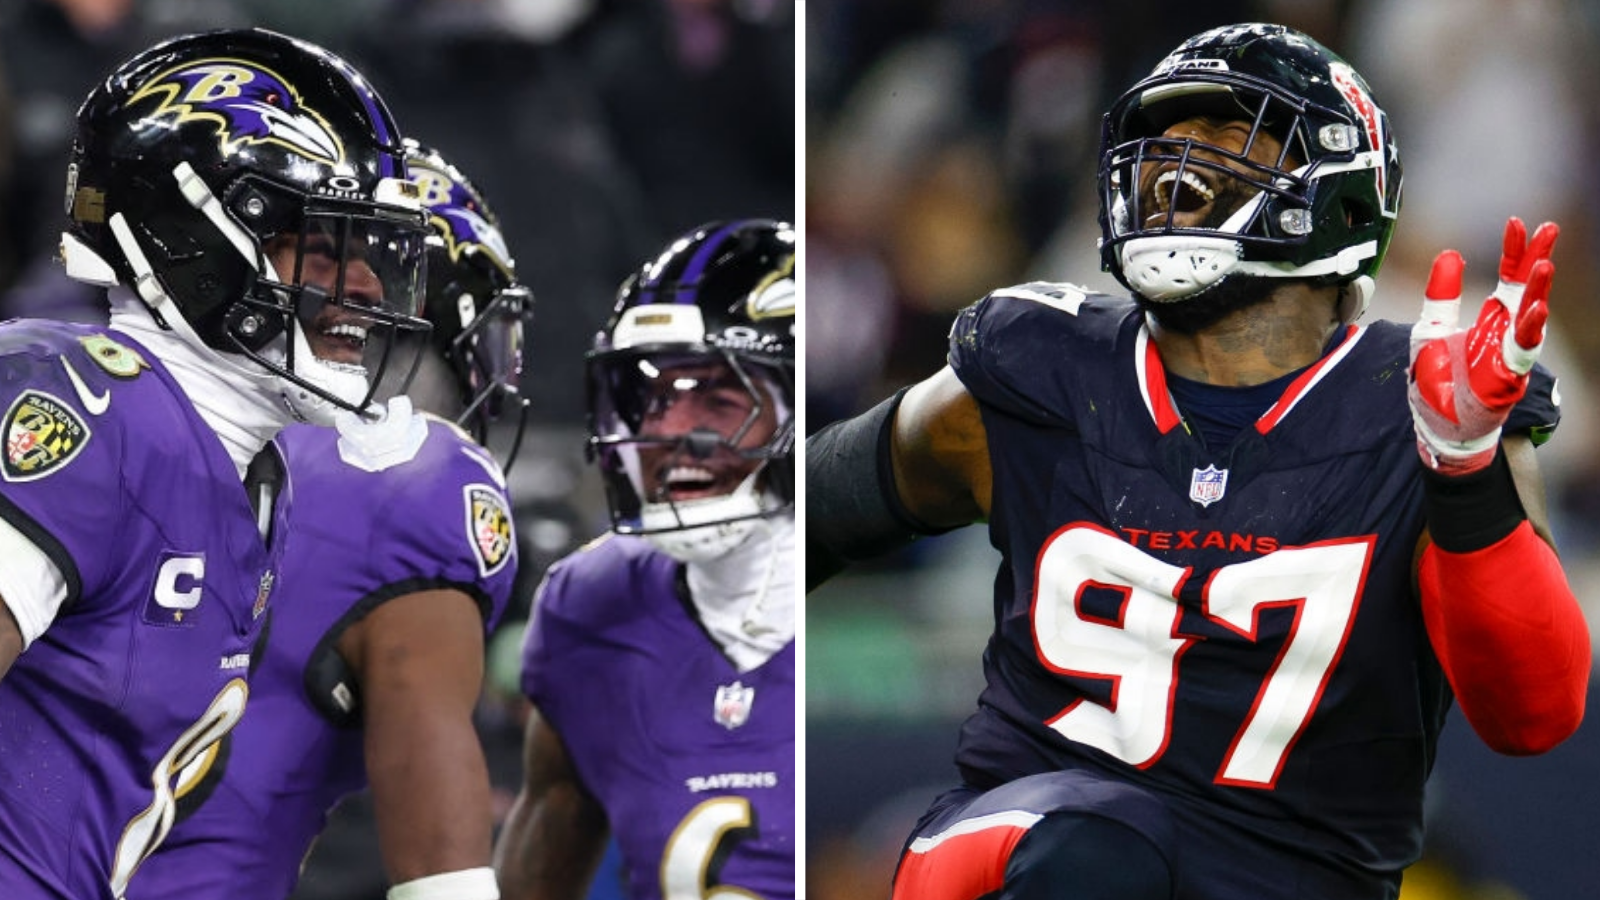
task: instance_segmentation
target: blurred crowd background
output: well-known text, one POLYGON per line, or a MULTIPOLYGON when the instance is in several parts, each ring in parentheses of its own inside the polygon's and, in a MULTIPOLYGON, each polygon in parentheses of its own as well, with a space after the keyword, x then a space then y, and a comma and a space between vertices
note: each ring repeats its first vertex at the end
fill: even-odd
MULTIPOLYGON (((942 365, 953 314, 994 288, 1038 278, 1125 293, 1098 263, 1095 182, 1100 117, 1110 102, 1185 38, 1217 24, 1272 20, 1304 30, 1349 60, 1368 79, 1399 140, 1406 182, 1398 231, 1368 317, 1414 321, 1431 259, 1442 248, 1458 248, 1467 259, 1466 310, 1492 290, 1506 216, 1562 224, 1546 361, 1559 375, 1564 417, 1556 438, 1540 452, 1560 550, 1593 625, 1600 626, 1600 423, 1593 406, 1600 372, 1600 168, 1600 5, 1588 0, 1126 0, 1110 4, 1079 0, 811 0, 805 5, 806 431, 855 413, 942 365)), ((807 597, 807 883, 810 900, 882 899, 902 840, 935 794, 957 781, 951 759, 958 726, 981 690, 980 656, 992 624, 991 577, 998 557, 981 528, 970 528, 852 571, 807 597)), ((1502 759, 1483 748, 1457 713, 1448 725, 1430 789, 1428 858, 1406 878, 1403 900, 1562 900, 1593 895, 1600 876, 1594 825, 1600 805, 1600 720, 1592 714, 1577 736, 1544 758, 1502 759)))
MULTIPOLYGON (((318 42, 353 62, 386 100, 403 132, 437 148, 471 177, 499 216, 521 278, 536 295, 523 389, 533 404, 523 449, 510 474, 523 562, 513 607, 490 642, 490 675, 479 719, 504 812, 519 784, 523 708, 517 686, 520 643, 532 590, 548 565, 609 525, 599 482, 584 460, 583 357, 623 278, 674 236, 702 222, 722 218, 768 217, 793 221, 796 211, 796 5, 786 0, 0 0, 0 318, 34 316, 99 321, 106 316, 101 292, 67 280, 55 258, 64 216, 65 167, 78 105, 93 86, 130 55, 170 35, 219 27, 259 25, 318 42)), ((383 898, 385 886, 363 796, 345 804, 315 850, 295 900, 383 898)), ((603 862, 594 898, 620 897, 614 855, 603 862)))

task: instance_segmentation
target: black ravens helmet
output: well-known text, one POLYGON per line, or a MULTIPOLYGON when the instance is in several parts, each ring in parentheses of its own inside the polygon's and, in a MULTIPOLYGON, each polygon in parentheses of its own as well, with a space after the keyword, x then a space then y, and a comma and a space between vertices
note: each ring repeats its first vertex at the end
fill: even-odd
POLYGON ((400 137, 385 104, 349 64, 318 46, 257 28, 184 35, 156 46, 127 61, 89 94, 78 114, 65 196, 70 222, 61 247, 69 276, 93 283, 133 287, 161 324, 214 350, 242 354, 287 381, 285 395, 302 415, 334 407, 365 409, 377 380, 368 370, 388 367, 393 331, 427 329, 420 312, 427 221, 406 170, 400 137), (339 351, 321 360, 311 351, 312 338, 339 351))
POLYGON ((742 541, 754 521, 792 508, 795 392, 794 361, 796 306, 794 228, 765 218, 705 224, 683 235, 623 282, 612 314, 588 356, 589 446, 605 481, 615 531, 647 535, 679 559, 719 555, 742 541))
POLYGON ((1231 275, 1310 279, 1319 284, 1352 284, 1363 305, 1393 234, 1401 195, 1401 167, 1389 122, 1365 81, 1344 60, 1304 34, 1278 25, 1244 24, 1213 29, 1185 41, 1117 101, 1105 117, 1099 173, 1102 265, 1130 290, 1156 303, 1188 299, 1231 275), (1242 122, 1250 129, 1243 154, 1164 130, 1194 116, 1242 122), (1248 158, 1262 135, 1270 135, 1283 149, 1274 162, 1248 158), (1213 201, 1229 194, 1246 198, 1237 209, 1212 209, 1213 201))
POLYGON ((432 343, 449 367, 460 393, 461 408, 455 420, 486 446, 491 423, 510 413, 517 417, 511 448, 501 464, 508 470, 517 455, 528 403, 518 392, 523 364, 524 333, 532 310, 532 294, 517 281, 513 262, 495 215, 476 186, 435 149, 406 140, 409 172, 417 183, 435 233, 429 237, 426 317, 432 325, 432 343))

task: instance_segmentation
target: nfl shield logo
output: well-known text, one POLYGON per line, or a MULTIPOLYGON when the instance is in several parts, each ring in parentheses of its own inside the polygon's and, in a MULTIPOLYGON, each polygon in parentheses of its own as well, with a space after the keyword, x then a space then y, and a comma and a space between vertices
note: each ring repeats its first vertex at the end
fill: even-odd
POLYGON ((1228 469, 1219 470, 1213 465, 1209 465, 1203 470, 1194 468, 1190 491, 1190 499, 1205 508, 1224 497, 1228 474, 1228 469))
POLYGON ((754 688, 743 686, 741 682, 737 681, 730 685, 718 686, 714 701, 714 720, 729 730, 742 726, 748 719, 753 700, 754 688))

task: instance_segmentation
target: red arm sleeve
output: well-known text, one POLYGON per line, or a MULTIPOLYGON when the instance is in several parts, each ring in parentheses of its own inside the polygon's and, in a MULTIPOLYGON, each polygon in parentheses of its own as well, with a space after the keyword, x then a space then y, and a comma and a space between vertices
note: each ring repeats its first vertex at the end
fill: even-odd
POLYGON ((1465 717, 1482 740, 1498 753, 1528 755, 1546 752, 1571 735, 1582 720, 1591 665, 1589 630, 1555 553, 1525 520, 1507 536, 1485 548, 1465 553, 1448 552, 1430 544, 1423 552, 1420 569, 1421 603, 1428 635, 1465 717))

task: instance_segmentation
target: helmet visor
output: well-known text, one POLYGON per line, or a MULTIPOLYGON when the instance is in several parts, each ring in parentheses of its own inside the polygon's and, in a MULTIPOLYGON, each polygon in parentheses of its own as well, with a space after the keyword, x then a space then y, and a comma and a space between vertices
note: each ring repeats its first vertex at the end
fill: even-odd
POLYGON ((424 293, 427 231, 414 218, 396 219, 379 214, 309 210, 298 235, 284 235, 268 243, 267 252, 276 272, 285 282, 284 286, 299 295, 298 307, 302 318, 316 310, 307 310, 307 302, 314 300, 348 307, 380 321, 403 321, 420 317, 424 293))
POLYGON ((267 239, 262 248, 267 266, 250 299, 259 312, 279 315, 285 328, 291 318, 297 322, 310 354, 327 370, 320 376, 307 375, 298 340, 288 340, 282 364, 268 367, 340 406, 361 410, 371 401, 380 381, 408 383, 418 358, 396 359, 394 352, 404 334, 426 335, 431 325, 419 316, 425 275, 427 225, 420 214, 356 204, 333 205, 326 202, 308 207, 298 228, 267 239))

